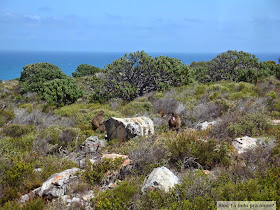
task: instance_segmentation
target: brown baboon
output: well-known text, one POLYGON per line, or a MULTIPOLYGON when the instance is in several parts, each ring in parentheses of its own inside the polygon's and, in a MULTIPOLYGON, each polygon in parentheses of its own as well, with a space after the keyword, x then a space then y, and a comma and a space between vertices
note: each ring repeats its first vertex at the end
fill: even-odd
POLYGON ((99 129, 102 133, 103 132, 105 131, 104 120, 104 111, 99 111, 94 117, 92 120, 92 126, 93 130, 99 129))
POLYGON ((169 121, 168 120, 169 126, 169 127, 171 130, 175 130, 178 131, 181 126, 181 120, 178 114, 176 114, 172 113, 172 115, 169 121))
POLYGON ((158 113, 162 118, 166 118, 167 116, 166 112, 162 110, 159 110, 158 113))

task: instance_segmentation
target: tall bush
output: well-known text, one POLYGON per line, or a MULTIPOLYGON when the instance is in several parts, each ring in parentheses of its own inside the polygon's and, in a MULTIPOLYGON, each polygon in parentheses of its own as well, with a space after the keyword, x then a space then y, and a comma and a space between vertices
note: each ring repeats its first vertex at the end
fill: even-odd
POLYGON ((220 54, 215 58, 210 61, 206 62, 201 62, 195 63, 195 62, 191 64, 193 78, 202 83, 209 82, 214 82, 222 80, 228 80, 238 82, 244 81, 245 82, 256 82, 259 78, 263 77, 277 74, 277 66, 266 62, 267 63, 260 64, 258 59, 256 56, 246 52, 240 51, 234 51, 230 50, 220 54))
POLYGON ((94 74, 102 71, 102 69, 98 67, 87 64, 80 64, 77 68, 75 72, 72 73, 72 76, 75 77, 79 77, 91 75, 95 75, 94 74))
POLYGON ((54 105, 58 107, 74 103, 77 99, 83 95, 82 91, 80 90, 74 80, 68 78, 66 79, 57 79, 44 83, 44 85, 42 91, 43 95, 43 99, 47 101, 49 104, 54 105))
POLYGON ((110 97, 118 97, 127 100, 132 100, 137 97, 145 94, 151 91, 160 90, 164 90, 176 86, 186 85, 189 81, 188 69, 180 60, 163 56, 159 57, 153 58, 143 51, 138 51, 134 53, 126 54, 118 60, 113 61, 113 63, 106 66, 105 71, 107 72, 107 76, 105 84, 107 94, 110 94, 110 97))
POLYGON ((30 64, 23 67, 23 71, 21 72, 20 81, 23 82, 23 87, 21 91, 22 93, 31 92, 40 92, 43 87, 45 82, 50 81, 54 79, 64 79, 68 77, 67 75, 62 72, 60 68, 52 64, 48 63, 36 63, 34 64, 30 64))

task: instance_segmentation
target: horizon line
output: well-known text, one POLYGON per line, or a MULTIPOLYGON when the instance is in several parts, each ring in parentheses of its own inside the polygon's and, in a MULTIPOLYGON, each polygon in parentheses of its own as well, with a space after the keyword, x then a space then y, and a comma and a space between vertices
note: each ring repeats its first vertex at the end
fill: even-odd
MULTIPOLYGON (((143 51, 147 53, 171 53, 188 54, 192 54, 190 53, 197 54, 219 54, 225 52, 226 52, 229 50, 217 52, 202 52, 192 51, 194 52, 186 51, 187 52, 179 51, 147 51, 143 50, 129 51, 86 51, 76 50, 78 51, 70 50, 27 50, 19 49, 21 50, 9 49, 0 49, 0 52, 9 52, 7 51, 14 52, 55 52, 74 53, 125 53, 133 53, 139 51, 139 52, 143 51)), ((266 52, 268 51, 260 52, 261 51, 256 52, 252 52, 241 50, 235 50, 239 52, 240 51, 246 52, 252 54, 257 54, 261 53, 270 54, 279 54, 279 58, 280 56, 280 52, 266 52)))

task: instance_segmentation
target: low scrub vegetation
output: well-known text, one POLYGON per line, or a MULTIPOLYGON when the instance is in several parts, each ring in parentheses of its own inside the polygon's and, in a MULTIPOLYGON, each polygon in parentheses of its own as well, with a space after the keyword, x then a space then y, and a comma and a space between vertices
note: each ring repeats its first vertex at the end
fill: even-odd
POLYGON ((0 209, 67 209, 67 205, 59 201, 53 203, 41 198, 32 199, 22 205, 17 201, 23 195, 42 185, 51 175, 73 167, 78 167, 76 161, 82 156, 81 146, 88 136, 96 136, 106 142, 106 147, 98 150, 98 156, 108 153, 115 153, 127 155, 131 161, 127 171, 120 176, 111 172, 119 170, 124 159, 106 160, 93 163, 87 158, 85 164, 85 170, 79 174, 82 180, 70 189, 71 194, 84 192, 93 189, 95 196, 90 202, 94 209, 216 209, 216 201, 244 200, 249 201, 276 201, 278 206, 280 199, 280 131, 278 123, 280 118, 280 64, 271 61, 261 62, 255 56, 245 52, 229 51, 220 54, 210 61, 194 62, 190 65, 184 65, 179 59, 164 57, 152 57, 143 51, 124 55, 102 69, 86 64, 78 66, 72 77, 65 75, 57 66, 47 63, 40 63, 24 66, 19 80, 0 82, 0 209), (155 135, 147 137, 137 137, 124 142, 117 139, 110 141, 105 141, 105 133, 92 129, 91 121, 100 110, 104 112, 104 121, 112 117, 128 117, 147 116, 153 120, 155 127, 155 135), (153 190, 142 193, 142 187, 146 177, 156 168, 166 166, 180 178, 180 183, 168 192, 153 190), (232 144, 235 138, 247 136, 263 139, 261 146, 238 155, 232 144), (177 131, 169 131, 168 122, 172 113, 178 114, 181 119, 181 128, 177 131), (103 187, 111 173, 115 181, 112 188, 103 187), (211 122, 209 126, 198 131, 198 124, 211 122))

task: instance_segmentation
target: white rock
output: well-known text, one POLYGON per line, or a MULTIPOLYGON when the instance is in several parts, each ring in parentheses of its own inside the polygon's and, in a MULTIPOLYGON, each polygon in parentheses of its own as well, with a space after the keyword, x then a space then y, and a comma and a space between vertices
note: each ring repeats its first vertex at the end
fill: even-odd
POLYGON ((91 136, 89 137, 85 140, 81 146, 82 152, 86 154, 91 153, 97 153, 101 148, 105 147, 105 142, 103 140, 99 140, 97 136, 91 136))
POLYGON ((36 173, 38 173, 42 172, 42 168, 38 168, 34 169, 35 174, 36 173))
POLYGON ((217 121, 213 121, 209 122, 205 121, 205 122, 197 124, 196 127, 197 130, 205 130, 209 128, 217 123, 217 121))
POLYGON ((80 198, 74 197, 73 199, 72 197, 72 202, 80 202, 82 200, 80 198))
POLYGON ((245 137, 237 138, 232 142, 233 147, 237 150, 238 154, 241 154, 245 152, 246 150, 251 149, 257 147, 257 143, 258 139, 256 138, 252 138, 247 136, 243 136, 245 137))
POLYGON ((158 167, 160 168, 155 168, 149 176, 148 178, 143 185, 142 190, 142 192, 149 188, 156 188, 162 190, 163 190, 166 192, 168 192, 170 187, 171 188, 175 186, 174 185, 179 183, 179 178, 171 172, 168 168, 164 167, 158 167))
POLYGON ((128 140, 136 136, 146 136, 153 135, 154 133, 154 124, 152 120, 150 118, 146 117, 125 118, 116 118, 112 117, 105 122, 105 127, 107 132, 107 136, 108 140, 117 139, 124 141, 128 140))
POLYGON ((65 195, 67 187, 71 182, 77 179, 76 175, 75 177, 74 175, 81 169, 77 168, 71 168, 73 169, 68 169, 59 173, 54 174, 50 177, 48 179, 46 182, 44 182, 39 193, 39 196, 46 196, 59 197, 63 195, 65 195))
POLYGON ((21 196, 20 201, 20 203, 24 203, 28 201, 29 201, 30 197, 29 194, 24 194, 26 195, 21 196))

